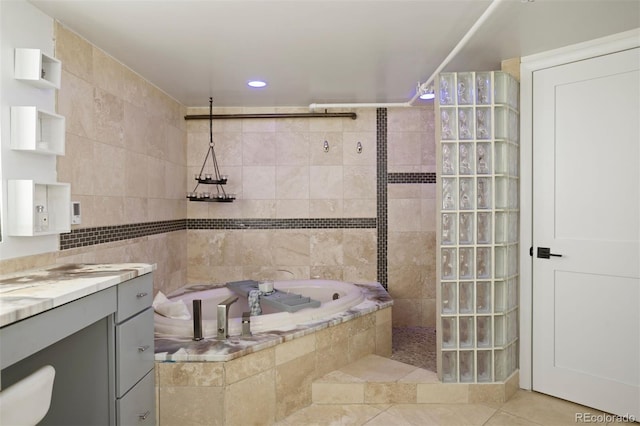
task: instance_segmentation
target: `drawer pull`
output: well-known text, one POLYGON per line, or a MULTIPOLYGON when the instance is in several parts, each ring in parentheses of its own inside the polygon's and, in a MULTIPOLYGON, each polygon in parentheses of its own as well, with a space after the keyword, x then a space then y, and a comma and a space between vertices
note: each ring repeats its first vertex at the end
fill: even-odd
POLYGON ((150 413, 150 411, 148 411, 143 414, 139 415, 139 419, 140 421, 144 421, 149 417, 150 413))
POLYGON ((142 293, 137 293, 136 296, 138 298, 142 298, 148 295, 148 293, 146 292, 140 292, 142 293))
POLYGON ((143 352, 147 350, 148 348, 149 350, 150 345, 146 345, 144 346, 139 346, 138 349, 139 352, 143 352))

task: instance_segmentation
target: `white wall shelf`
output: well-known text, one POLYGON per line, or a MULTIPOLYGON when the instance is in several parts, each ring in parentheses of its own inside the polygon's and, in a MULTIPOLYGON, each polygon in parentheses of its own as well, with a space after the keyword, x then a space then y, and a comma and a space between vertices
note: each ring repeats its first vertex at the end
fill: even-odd
POLYGON ((59 89, 61 81, 61 61, 45 54, 39 49, 16 48, 14 59, 14 77, 19 80, 40 88, 50 88, 59 89))
POLYGON ((50 235, 70 232, 70 184, 55 182, 39 182, 32 180, 8 180, 8 188, 7 192, 8 202, 8 234, 12 236, 31 236, 50 235), (46 215, 44 220, 38 212, 40 206, 46 215))
POLYGON ((53 155, 65 155, 65 117, 57 114, 40 110, 34 106, 11 106, 11 149, 16 150, 27 151, 40 154, 53 155))

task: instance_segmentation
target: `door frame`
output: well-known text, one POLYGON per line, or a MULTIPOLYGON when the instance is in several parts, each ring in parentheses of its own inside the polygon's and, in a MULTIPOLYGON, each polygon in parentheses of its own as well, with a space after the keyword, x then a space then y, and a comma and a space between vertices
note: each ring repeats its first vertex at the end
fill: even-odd
POLYGON ((533 312, 532 281, 533 259, 529 254, 529 247, 533 247, 533 201, 533 163, 533 72, 540 70, 633 48, 640 47, 640 28, 593 40, 521 58, 520 75, 520 248, 520 285, 519 380, 520 388, 531 390, 533 374, 532 364, 533 346, 532 342, 533 312))

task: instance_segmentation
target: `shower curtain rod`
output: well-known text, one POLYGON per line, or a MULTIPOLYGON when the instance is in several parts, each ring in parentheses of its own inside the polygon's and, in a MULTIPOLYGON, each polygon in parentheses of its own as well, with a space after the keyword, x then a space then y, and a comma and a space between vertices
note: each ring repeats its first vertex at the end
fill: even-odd
POLYGON ((308 113, 251 113, 229 114, 216 114, 186 115, 184 120, 225 119, 248 119, 271 118, 336 118, 343 117, 350 118, 354 120, 358 117, 355 112, 326 112, 322 113, 312 112, 308 113))

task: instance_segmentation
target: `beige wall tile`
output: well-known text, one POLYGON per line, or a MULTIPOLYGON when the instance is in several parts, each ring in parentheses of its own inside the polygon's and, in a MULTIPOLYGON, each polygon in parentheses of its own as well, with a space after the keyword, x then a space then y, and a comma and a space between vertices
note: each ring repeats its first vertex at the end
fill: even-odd
POLYGON ((365 403, 384 404, 392 403, 393 404, 412 404, 416 403, 417 387, 417 383, 367 383, 365 386, 365 403))
POLYGON ((309 157, 310 165, 318 166, 325 165, 343 165, 343 134, 338 132, 324 131, 320 131, 318 132, 310 132, 309 137, 309 157), (324 142, 327 141, 329 145, 329 149, 326 153, 324 150, 324 142))
POLYGON ((232 384, 226 387, 225 392, 225 420, 224 424, 229 426, 236 425, 240 426, 251 425, 267 425, 275 423, 276 407, 275 376, 275 372, 273 368, 269 368, 260 373, 238 382, 232 384), (261 397, 258 398, 251 398, 252 395, 261 397))
POLYGON ((226 384, 232 384, 263 372, 272 371, 275 365, 275 350, 271 348, 257 352, 226 362, 224 367, 225 369, 226 384))
POLYGON ((276 198, 279 200, 308 200, 310 195, 309 172, 309 166, 303 165, 305 166, 278 166, 276 170, 276 198))
MULTIPOLYGON (((285 126, 298 129, 298 131, 286 132, 280 132, 276 133, 276 164, 280 166, 284 165, 293 166, 309 166, 310 144, 310 140, 309 133, 303 131, 305 126, 303 124, 305 120, 278 120, 278 127, 285 126), (290 123, 282 123, 288 121, 290 123)), ((306 126, 308 129, 308 122, 306 126)))
POLYGON ((55 23, 56 56, 62 63, 63 69, 89 82, 93 82, 92 49, 92 45, 75 33, 65 27, 58 22, 55 23))
POLYGON ((158 384, 163 387, 166 386, 172 387, 183 386, 200 386, 204 387, 213 386, 224 386, 224 363, 208 362, 189 362, 187 363, 156 363, 156 367, 158 375, 158 384))
POLYGON ((277 405, 276 410, 276 419, 282 419, 296 411, 311 404, 312 400, 312 394, 311 389, 313 381, 317 377, 315 353, 310 352, 277 366, 275 370, 275 381, 277 405))
POLYGON ((58 114, 65 116, 65 127, 67 133, 72 133, 79 136, 91 138, 95 138, 94 109, 94 88, 90 83, 63 70, 61 87, 65 88, 58 91, 58 114))
POLYGON ((159 412, 158 423, 162 425, 224 425, 225 423, 223 414, 224 410, 224 388, 220 387, 162 387, 159 391, 159 412))
POLYGON ((244 132, 242 135, 242 158, 244 166, 272 166, 276 164, 276 142, 275 133, 250 133, 244 132))
POLYGON ((312 396, 314 404, 359 404, 364 403, 364 397, 365 383, 353 383, 349 384, 345 383, 336 384, 332 383, 316 383, 318 382, 312 384, 312 396))
POLYGON ((505 386, 502 382, 498 384, 469 384, 469 403, 501 403, 505 401, 505 386))
MULTIPOLYGON (((314 333, 306 336, 283 343, 275 347, 275 362, 276 366, 288 363, 296 359, 312 353, 316 350, 316 337, 314 333)), ((315 365, 315 362, 311 363, 315 365)))
POLYGON ((343 199, 343 187, 344 183, 343 178, 343 166, 311 166, 309 178, 310 182, 310 198, 315 199, 343 199))
POLYGON ((249 167, 244 167, 242 174, 243 183, 242 192, 242 198, 246 200, 253 199, 274 199, 276 194, 276 170, 275 166, 253 166, 249 167))
POLYGON ((469 385, 463 384, 426 383, 426 384, 417 384, 417 403, 469 403, 469 385))

